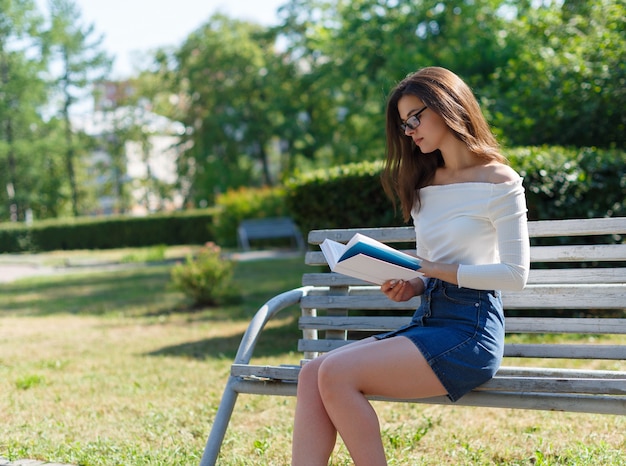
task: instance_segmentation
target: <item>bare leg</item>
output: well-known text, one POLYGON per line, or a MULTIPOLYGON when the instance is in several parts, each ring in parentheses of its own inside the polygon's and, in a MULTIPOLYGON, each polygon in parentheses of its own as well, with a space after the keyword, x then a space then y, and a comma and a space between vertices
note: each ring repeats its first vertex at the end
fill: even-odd
POLYGON ((416 346, 404 336, 381 340, 366 340, 366 344, 346 347, 344 351, 327 354, 318 370, 318 386, 325 413, 334 427, 340 434, 354 461, 356 466, 375 465, 386 465, 386 459, 380 435, 380 429, 377 416, 366 396, 377 395, 395 398, 419 398, 443 395, 446 391, 416 346))
POLYGON ((318 382, 318 370, 324 359, 330 355, 344 351, 348 348, 360 346, 368 341, 362 340, 323 355, 305 364, 300 371, 297 393, 297 400, 294 425, 292 449, 292 466, 327 466, 336 442, 337 430, 328 416, 319 393, 318 382))

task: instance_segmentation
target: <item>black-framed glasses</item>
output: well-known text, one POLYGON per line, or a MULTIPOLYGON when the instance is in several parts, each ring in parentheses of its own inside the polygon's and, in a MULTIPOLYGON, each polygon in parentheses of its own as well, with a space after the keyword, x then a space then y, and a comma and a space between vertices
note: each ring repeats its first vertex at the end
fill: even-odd
POLYGON ((414 130, 419 126, 421 122, 418 116, 429 107, 425 106, 414 114, 407 118, 407 120, 400 124, 401 130, 406 133, 407 129, 414 130))

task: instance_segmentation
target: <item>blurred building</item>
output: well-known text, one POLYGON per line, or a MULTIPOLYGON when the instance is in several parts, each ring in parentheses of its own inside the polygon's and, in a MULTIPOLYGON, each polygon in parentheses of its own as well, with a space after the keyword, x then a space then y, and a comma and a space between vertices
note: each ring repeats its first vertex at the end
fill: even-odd
POLYGON ((96 143, 89 162, 89 171, 94 184, 92 191, 96 193, 95 209, 93 214, 129 213, 135 215, 144 215, 152 212, 177 210, 183 208, 183 196, 177 188, 177 172, 176 165, 180 149, 180 138, 185 130, 183 125, 151 112, 147 103, 130 106, 118 105, 132 97, 132 87, 126 82, 105 82, 99 86, 92 112, 74 119, 73 124, 76 128, 93 137, 96 143))

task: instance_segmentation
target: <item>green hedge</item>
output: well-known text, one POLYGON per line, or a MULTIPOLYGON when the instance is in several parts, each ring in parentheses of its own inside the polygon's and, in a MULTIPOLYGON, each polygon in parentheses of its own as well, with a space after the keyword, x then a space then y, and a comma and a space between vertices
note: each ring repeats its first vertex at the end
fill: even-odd
POLYGON ((626 216, 626 151, 614 149, 610 150, 602 150, 594 148, 568 148, 567 147, 526 147, 510 150, 507 154, 512 166, 523 176, 529 210, 529 218, 534 220, 569 218, 611 217, 626 216))
POLYGON ((0 225, 0 252, 44 251, 59 250, 94 249, 105 249, 127 247, 138 247, 158 245, 201 244, 214 240, 212 229, 214 210, 198 210, 171 214, 161 214, 144 217, 108 217, 48 220, 35 223, 29 227, 22 225, 6 224, 0 225))
POLYGON ((290 214, 304 233, 314 229, 389 226, 403 225, 400 211, 395 212, 392 204, 383 191, 380 178, 382 162, 363 162, 324 169, 298 175, 288 182, 287 203, 290 214))

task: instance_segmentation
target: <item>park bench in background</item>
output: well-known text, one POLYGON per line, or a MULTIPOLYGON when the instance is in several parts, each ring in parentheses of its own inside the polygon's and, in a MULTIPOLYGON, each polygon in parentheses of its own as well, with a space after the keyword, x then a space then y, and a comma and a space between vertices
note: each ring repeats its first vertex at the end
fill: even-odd
POLYGON ((291 218, 285 217, 277 217, 273 218, 252 219, 242 221, 238 227, 238 241, 241 248, 246 251, 250 250, 250 240, 256 240, 283 238, 289 238, 298 249, 305 249, 305 244, 301 232, 291 218))
MULTIPOLYGON (((564 411, 626 415, 626 341, 622 337, 616 345, 603 343, 601 335, 626 335, 626 243, 621 235, 626 234, 626 217, 576 220, 561 220, 528 222, 531 241, 531 270, 528 285, 523 291, 503 293, 508 338, 505 348, 505 360, 496 377, 457 401, 456 405, 564 411), (514 334, 580 334, 579 343, 529 342, 516 342, 514 334), (606 360, 604 369, 586 369, 584 364, 574 364, 577 368, 572 370, 566 360, 606 360), (600 244, 603 237, 618 238, 618 244, 600 244), (576 239, 575 244, 562 245, 558 240, 566 237, 576 239), (523 358, 537 358, 522 364, 523 358)), ((402 304, 387 299, 376 286, 338 274, 326 272, 304 274, 302 287, 276 295, 257 311, 242 339, 207 443, 201 465, 206 466, 215 464, 238 394, 295 395, 299 366, 263 366, 250 364, 255 345, 266 323, 280 311, 290 306, 299 305, 302 311, 299 323, 302 333, 294 336, 294 344, 303 355, 302 362, 366 335, 396 328, 406 323, 419 303, 419 297, 402 304)), ((310 231, 309 238, 310 245, 318 245, 326 238, 346 243, 357 231, 387 243, 415 242, 414 230, 410 227, 310 231)), ((308 251, 305 259, 307 264, 318 266, 326 264, 320 251, 308 251)), ((450 404, 446 396, 419 400, 386 400, 391 401, 450 404)))

